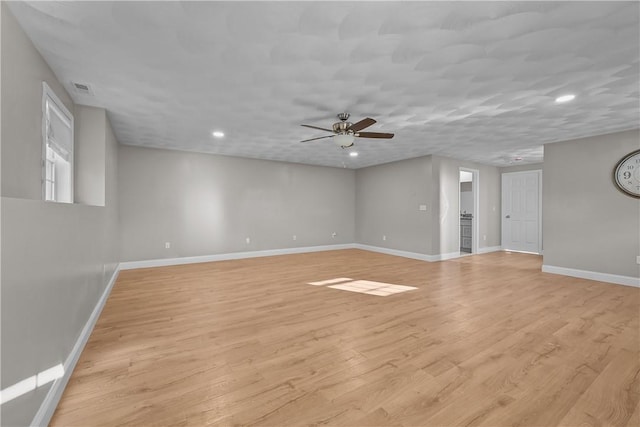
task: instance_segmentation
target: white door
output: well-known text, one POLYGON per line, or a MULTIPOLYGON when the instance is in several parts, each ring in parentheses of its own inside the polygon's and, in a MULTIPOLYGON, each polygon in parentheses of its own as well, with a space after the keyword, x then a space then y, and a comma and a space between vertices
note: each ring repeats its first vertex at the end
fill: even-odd
POLYGON ((541 241, 541 170, 523 172, 507 173, 502 174, 502 248, 506 250, 540 253, 541 241))

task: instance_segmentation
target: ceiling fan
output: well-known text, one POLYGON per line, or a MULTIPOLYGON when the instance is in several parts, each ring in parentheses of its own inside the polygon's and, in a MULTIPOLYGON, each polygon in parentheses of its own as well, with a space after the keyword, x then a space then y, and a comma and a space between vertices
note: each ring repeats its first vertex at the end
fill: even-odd
POLYGON ((310 125, 301 124, 301 126, 325 131, 334 133, 332 135, 313 138, 301 141, 304 142, 327 138, 334 138, 335 143, 342 148, 347 148, 353 145, 356 137, 363 138, 375 138, 388 139, 393 138, 394 133, 366 132, 360 131, 376 123, 376 119, 366 118, 354 123, 348 122, 350 114, 345 112, 337 115, 337 117, 340 121, 333 124, 332 129, 323 128, 310 125))

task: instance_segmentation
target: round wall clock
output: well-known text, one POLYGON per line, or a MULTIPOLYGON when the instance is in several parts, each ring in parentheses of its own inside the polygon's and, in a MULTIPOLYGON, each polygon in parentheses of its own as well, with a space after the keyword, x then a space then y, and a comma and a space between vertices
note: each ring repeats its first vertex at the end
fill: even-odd
POLYGON ((614 180, 619 189, 625 193, 633 197, 640 198, 640 150, 633 151, 619 161, 614 171, 614 180))

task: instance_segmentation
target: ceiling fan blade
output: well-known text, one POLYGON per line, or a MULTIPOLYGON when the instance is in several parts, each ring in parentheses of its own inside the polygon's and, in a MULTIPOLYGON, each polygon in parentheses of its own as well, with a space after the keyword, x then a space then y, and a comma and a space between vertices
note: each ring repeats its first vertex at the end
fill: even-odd
POLYGON ((330 138, 334 136, 335 135, 329 135, 331 136, 326 136, 318 137, 301 141, 299 142, 305 142, 317 140, 326 138, 330 138))
POLYGON ((351 125, 349 129, 355 132, 359 132, 358 131, 366 128, 376 123, 376 120, 375 120, 371 118, 365 118, 358 122, 351 125))
POLYGON ((364 138, 374 138, 389 139, 394 137, 394 133, 389 133, 369 132, 359 132, 354 136, 364 138))
POLYGON ((301 126, 314 129, 326 131, 334 133, 333 132, 333 130, 324 128, 318 127, 315 126, 302 124, 301 126))

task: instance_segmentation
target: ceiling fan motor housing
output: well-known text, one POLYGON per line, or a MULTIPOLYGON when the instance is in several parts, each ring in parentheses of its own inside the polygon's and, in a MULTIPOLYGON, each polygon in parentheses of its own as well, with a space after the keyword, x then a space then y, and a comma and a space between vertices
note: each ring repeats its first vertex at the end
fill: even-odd
POLYGON ((349 129, 352 125, 353 124, 347 121, 340 121, 342 122, 337 122, 333 124, 333 131, 336 133, 346 134, 349 133, 353 134, 353 131, 349 130, 349 129))

